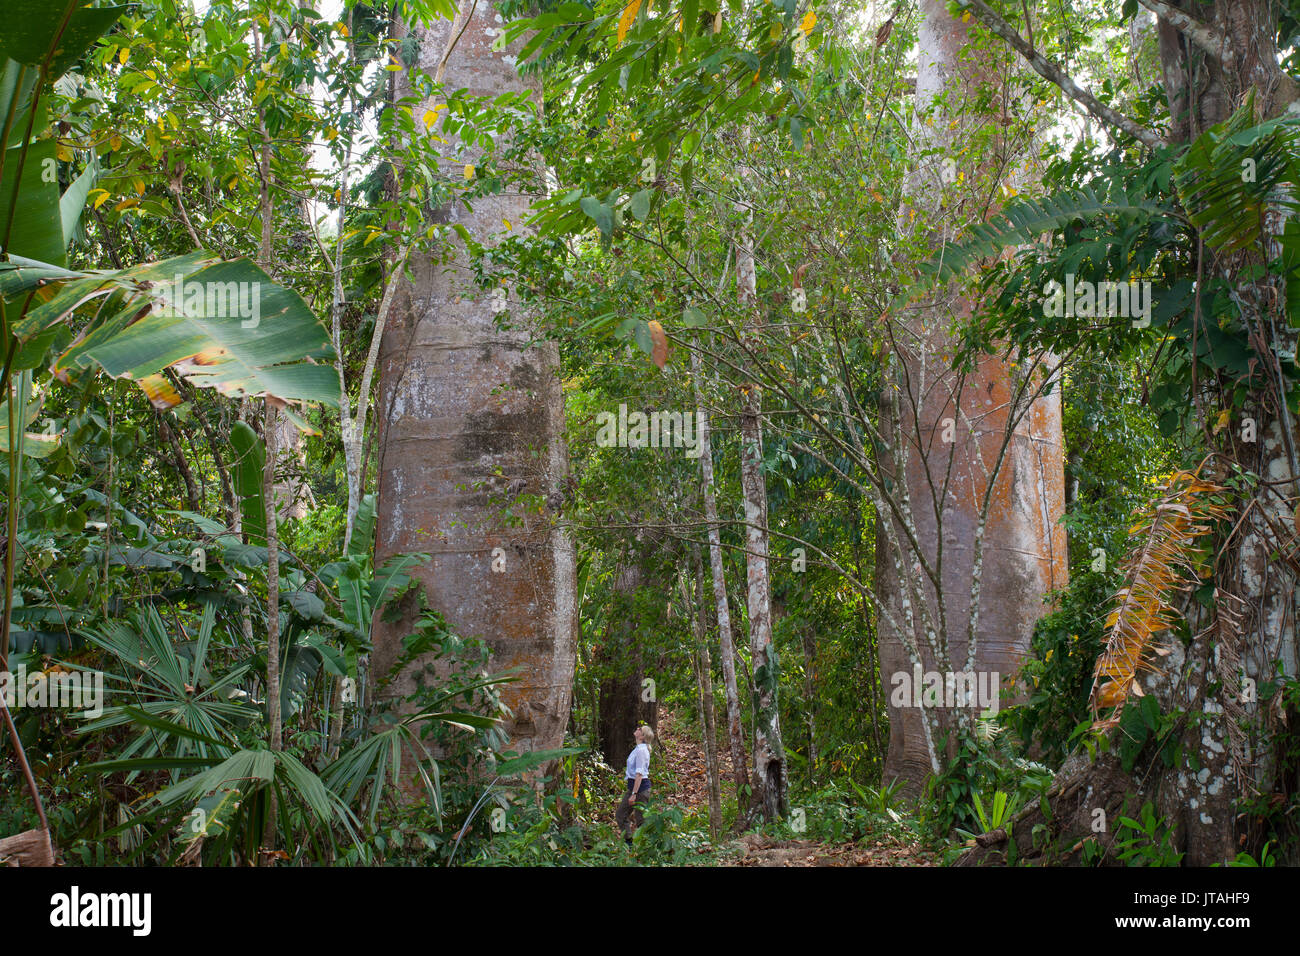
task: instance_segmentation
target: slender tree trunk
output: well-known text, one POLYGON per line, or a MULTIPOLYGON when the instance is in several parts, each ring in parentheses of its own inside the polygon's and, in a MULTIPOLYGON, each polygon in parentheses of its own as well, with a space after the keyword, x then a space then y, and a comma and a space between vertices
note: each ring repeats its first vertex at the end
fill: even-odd
POLYGON ((695 657, 698 679, 703 741, 710 812, 710 830, 712 839, 716 842, 721 826, 721 801, 714 694, 712 679, 712 666, 707 633, 707 601, 702 557, 697 545, 692 551, 695 574, 695 600, 692 605, 684 574, 682 578, 683 598, 688 609, 694 608, 693 621, 695 629, 696 649, 695 657))
POLYGON ((282 748, 282 723, 281 700, 279 595, 278 582, 279 562, 277 509, 274 497, 274 480, 277 445, 276 409, 268 404, 265 420, 266 459, 264 468, 263 491, 267 525, 268 566, 267 571, 268 609, 267 681, 266 685, 270 749, 277 752, 282 748))
MULTIPOLYGON (((476 287, 468 251, 457 241, 450 263, 426 259, 413 263, 414 281, 393 275, 399 286, 380 352, 377 564, 400 552, 429 552, 432 560, 416 572, 431 602, 461 635, 482 637, 490 647, 492 669, 521 668, 521 681, 505 686, 501 695, 514 714, 507 726, 516 749, 548 749, 562 744, 570 710, 575 640, 575 553, 564 521, 549 509, 531 508, 528 501, 557 500, 568 468, 557 346, 534 338, 514 290, 508 289, 509 327, 498 323, 491 296, 476 287), (521 482, 527 499, 505 498, 507 487, 521 482), (510 509, 520 522, 512 528, 502 519, 502 509, 510 509)), ((514 64, 521 45, 494 49, 502 20, 492 3, 467 4, 455 23, 444 20, 411 31, 419 45, 419 64, 430 76, 441 72, 445 88, 481 97, 520 91, 540 103, 538 77, 521 78, 514 64)), ((475 199, 471 212, 455 201, 436 214, 437 223, 462 225, 475 240, 490 247, 504 238, 506 220, 519 232, 532 197, 512 190, 475 199)), ((398 620, 376 622, 374 668, 382 675, 393 665, 414 622, 415 607, 407 605, 398 620)), ((455 175, 478 159, 477 149, 444 130, 445 175, 455 175)), ((384 689, 386 696, 404 697, 415 688, 410 670, 384 689)), ((410 92, 404 75, 399 76, 399 93, 410 92)))
MULTIPOLYGON (((766 485, 762 469, 762 392, 755 382, 742 389, 741 436, 741 475, 746 527, 747 603, 754 682, 755 733, 753 757, 753 805, 770 821, 786 814, 788 783, 779 719, 779 661, 772 648, 772 632, 766 485)), ((736 249, 738 299, 746 314, 746 332, 758 334, 762 328, 762 316, 757 304, 756 273, 751 231, 752 210, 744 206, 745 221, 736 249)), ((737 177, 742 189, 746 188, 752 175, 742 161, 737 177)), ((748 154, 749 136, 741 137, 742 157, 748 154)))
POLYGON ((728 736, 738 803, 743 799, 747 765, 744 742, 744 731, 737 684, 732 627, 720 535, 712 459, 710 419, 701 397, 699 353, 691 351, 692 379, 699 422, 699 439, 702 492, 707 530, 715 610, 718 627, 721 663, 727 707, 728 736))
MULTIPOLYGON (((269 399, 264 403, 263 430, 265 457, 262 490, 266 527, 266 543, 268 551, 267 578, 267 649, 266 688, 269 750, 276 753, 282 749, 282 729, 280 655, 278 512, 275 490, 278 455, 277 408, 269 399)), ((260 267, 269 274, 273 273, 273 243, 275 223, 275 205, 271 192, 274 176, 271 166, 271 140, 265 124, 265 118, 259 108, 258 129, 261 138, 259 161, 261 234, 258 261, 260 267)), ((267 788, 267 812, 262 843, 267 850, 274 849, 278 831, 276 790, 273 786, 267 788)), ((253 29, 255 50, 260 56, 262 45, 260 31, 253 29)), ((245 625, 251 628, 251 622, 245 616, 245 625)))

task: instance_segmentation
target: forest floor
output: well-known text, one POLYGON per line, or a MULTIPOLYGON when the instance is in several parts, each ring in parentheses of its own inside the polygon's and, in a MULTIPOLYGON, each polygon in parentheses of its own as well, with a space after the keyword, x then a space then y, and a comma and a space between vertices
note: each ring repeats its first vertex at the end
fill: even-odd
MULTIPOLYGON (((718 864, 728 866, 778 866, 801 867, 832 866, 926 866, 941 865, 937 853, 882 829, 858 842, 827 843, 806 839, 780 839, 761 833, 746 833, 733 840, 725 840, 716 850, 718 864)), ((674 713, 661 709, 658 725, 656 760, 663 769, 654 779, 656 798, 707 819, 708 791, 705 755, 700 741, 678 727, 674 713)), ((726 783, 732 779, 732 761, 728 752, 720 752, 723 801, 735 790, 726 783)))

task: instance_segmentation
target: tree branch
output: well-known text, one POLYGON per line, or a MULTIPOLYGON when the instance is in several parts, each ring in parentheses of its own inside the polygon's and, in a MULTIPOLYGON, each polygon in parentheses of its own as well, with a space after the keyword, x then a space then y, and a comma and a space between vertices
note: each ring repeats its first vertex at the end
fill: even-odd
POLYGON ((981 0, 960 0, 963 8, 968 9, 991 32, 1000 37, 1016 50, 1035 71, 1058 87, 1098 119, 1122 131, 1147 146, 1154 147, 1164 144, 1163 136, 1153 130, 1142 126, 1100 102, 1094 95, 1081 87, 1056 64, 1039 53, 1002 17, 981 0))
POLYGON ((1138 0, 1139 3, 1176 28, 1201 49, 1218 59, 1226 70, 1232 70, 1236 57, 1236 53, 1227 36, 1220 33, 1212 27, 1162 0, 1138 0))

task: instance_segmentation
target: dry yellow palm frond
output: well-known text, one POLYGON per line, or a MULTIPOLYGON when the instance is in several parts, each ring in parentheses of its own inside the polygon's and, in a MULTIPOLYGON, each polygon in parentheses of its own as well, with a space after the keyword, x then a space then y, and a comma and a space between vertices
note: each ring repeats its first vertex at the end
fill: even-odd
POLYGON ((1195 564, 1201 552, 1199 542, 1210 530, 1209 522, 1225 517, 1225 508, 1213 499, 1223 488, 1200 478, 1196 472, 1176 471, 1161 489, 1162 496, 1141 512, 1130 530, 1131 548, 1121 567, 1126 585, 1115 594, 1115 606, 1107 618, 1108 641, 1096 664, 1090 703, 1095 717, 1094 728, 1104 730, 1117 725, 1127 699, 1143 693, 1137 678, 1139 668, 1147 667, 1146 654, 1165 655, 1168 650, 1155 644, 1156 637, 1178 622, 1180 615, 1172 601, 1177 594, 1187 590, 1196 576, 1195 564), (1098 717, 1100 710, 1115 708, 1107 718, 1098 717))

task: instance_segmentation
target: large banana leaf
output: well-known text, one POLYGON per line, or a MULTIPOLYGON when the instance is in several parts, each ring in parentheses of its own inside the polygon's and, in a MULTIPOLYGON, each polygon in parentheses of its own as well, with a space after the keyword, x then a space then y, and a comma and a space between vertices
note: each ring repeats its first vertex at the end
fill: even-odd
POLYGON ((0 127, 9 131, 0 147, 0 252, 63 264, 67 242, 96 173, 93 166, 79 177, 63 198, 59 194, 54 140, 46 135, 47 113, 42 97, 44 87, 70 68, 125 10, 126 6, 87 7, 83 0, 6 0, 4 26, 0 35, 0 127))
POLYGON ((0 55, 44 72, 46 82, 52 81, 67 71, 128 7, 122 6, 88 7, 85 0, 4 0, 4 30, 0 35, 0 55))
POLYGON ((30 343, 96 308, 76 332, 76 339, 53 360, 52 370, 65 376, 72 369, 96 364, 112 376, 136 381, 158 408, 176 405, 181 398, 159 374, 169 366, 200 387, 211 387, 225 394, 337 405, 339 389, 328 332, 296 294, 277 284, 248 259, 224 263, 204 253, 193 254, 113 272, 68 270, 51 263, 16 257, 0 265, 0 296, 12 301, 21 293, 34 292, 32 307, 11 326, 18 343, 30 343))
POLYGON ((59 264, 65 262, 65 249, 57 179, 48 175, 55 162, 55 144, 53 140, 46 140, 30 145, 15 145, 4 150, 0 162, 4 163, 0 176, 0 246, 5 252, 59 264))

